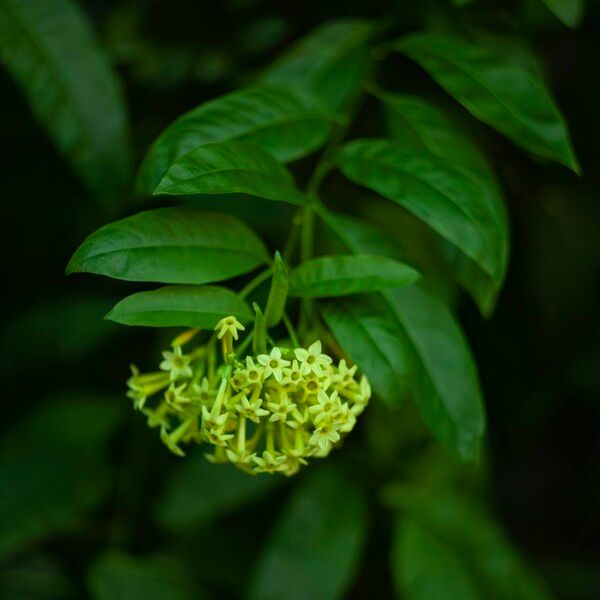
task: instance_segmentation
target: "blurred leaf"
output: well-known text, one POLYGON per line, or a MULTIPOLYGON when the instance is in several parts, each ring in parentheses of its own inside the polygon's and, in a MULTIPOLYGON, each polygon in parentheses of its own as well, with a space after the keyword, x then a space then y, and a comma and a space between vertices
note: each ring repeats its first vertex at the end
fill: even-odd
POLYGON ((17 454, 23 447, 30 448, 40 446, 54 449, 75 450, 81 454, 98 452, 123 421, 127 403, 112 397, 95 397, 93 392, 78 393, 68 392, 53 395, 41 404, 37 405, 15 431, 6 435, 1 447, 5 451, 17 454))
POLYGON ((255 144, 247 142, 228 142, 207 144, 196 148, 180 157, 171 165, 153 194, 181 195, 242 193, 271 200, 300 204, 306 203, 306 197, 296 189, 291 175, 273 156, 255 144))
POLYGON ((25 557, 10 565, 3 565, 0 574, 0 597, 4 600, 44 600, 55 599, 65 600, 69 598, 77 598, 75 587, 61 567, 58 561, 48 556, 39 555, 25 557))
POLYGON ((403 486, 399 491, 395 503, 398 507, 421 527, 437 538, 463 560, 472 579, 476 584, 482 598, 493 600, 549 600, 551 597, 545 587, 525 565, 500 527, 481 505, 456 491, 434 487, 423 486, 410 488, 403 486))
POLYGON ((355 576, 366 535, 367 506, 360 490, 338 470, 331 468, 313 468, 296 488, 278 521, 273 534, 259 560, 249 598, 264 600, 274 599, 281 600, 301 599, 330 600, 342 597, 355 576))
POLYGON ((289 272, 287 267, 279 252, 276 252, 273 267, 273 272, 271 285, 265 311, 265 321, 267 327, 272 327, 278 324, 282 317, 285 310, 289 287, 289 272))
POLYGON ((85 18, 75 3, 68 0, 46 0, 39 2, 24 0, 0 0, 0 56, 26 96, 33 112, 46 129, 62 153, 67 156, 82 179, 91 191, 111 205, 130 182, 130 153, 126 114, 119 83, 104 54, 96 42, 85 18))
POLYGON ((3 445, 0 466, 0 479, 3 484, 0 488, 0 556, 4 557, 47 537, 76 529, 83 514, 96 506, 107 493, 111 482, 104 455, 105 445, 121 421, 122 412, 106 400, 81 396, 49 402, 42 406, 11 433, 3 445))
POLYGON ((351 142, 343 147, 338 156, 338 163, 346 176, 356 183, 366 186, 407 209, 456 246, 477 263, 494 279, 502 280, 505 270, 507 247, 506 226, 495 203, 490 201, 494 198, 487 190, 485 181, 456 166, 444 159, 440 159, 425 151, 420 152, 411 150, 401 143, 382 139, 368 139, 351 142))
POLYGON ((111 552, 100 556, 92 565, 88 573, 88 585, 92 598, 97 600, 190 600, 203 597, 194 587, 193 583, 187 578, 177 563, 169 560, 155 557, 138 558, 122 553, 111 552))
POLYGON ((392 573, 399 598, 410 600, 445 600, 449 598, 453 600, 484 600, 475 590, 470 580, 468 571, 458 556, 442 542, 409 518, 397 519, 394 535, 391 559, 392 573))
POLYGON ((235 140, 253 142, 282 162, 287 162, 303 157, 319 148, 327 139, 331 126, 331 118, 312 96, 281 86, 262 86, 236 91, 201 105, 180 117, 161 134, 150 149, 140 170, 138 181, 140 191, 152 194, 173 163, 178 159, 194 149, 209 143, 231 141, 235 140))
POLYGON ((305 261, 291 272, 290 287, 290 296, 314 298, 341 296, 376 291, 392 287, 399 287, 415 282, 420 276, 417 271, 406 265, 387 257, 364 254, 353 256, 324 256, 305 261))
POLYGON ((413 359, 411 372, 413 380, 415 401, 425 422, 438 439, 463 459, 472 459, 477 452, 485 429, 485 416, 477 372, 468 344, 460 327, 447 307, 438 299, 418 285, 382 292, 395 315, 411 347, 413 359))
POLYGON ((64 365, 80 359, 87 354, 99 348, 117 333, 117 328, 101 318, 111 306, 111 301, 98 295, 93 297, 74 295, 64 299, 42 302, 33 306, 22 314, 11 317, 0 337, 0 348, 3 358, 0 369, 3 374, 16 373, 22 370, 29 370, 60 363, 64 365), (43 332, 43 343, 40 343, 40 333, 43 332))
POLYGON ((506 270, 508 251, 508 220, 501 192, 490 167, 482 153, 454 122, 432 104, 420 98, 410 96, 382 93, 377 96, 383 101, 387 109, 388 125, 391 135, 405 146, 419 151, 425 149, 438 158, 449 161, 463 169, 464 173, 483 180, 479 190, 495 221, 502 243, 502 264, 497 277, 493 278, 475 262, 460 252, 446 252, 446 257, 453 266, 456 278, 477 302, 483 314, 489 314, 495 303, 495 298, 502 284, 506 270))
POLYGON ((574 29, 581 23, 585 7, 584 0, 543 0, 545 4, 556 17, 567 26, 574 29))
POLYGON ((293 87, 301 87, 309 90, 322 100, 324 104, 334 111, 342 109, 356 93, 366 69, 368 54, 368 43, 372 30, 372 25, 368 22, 355 19, 341 19, 321 24, 284 53, 264 74, 262 79, 265 83, 289 85, 293 87))
POLYGON ((184 463, 169 481, 164 495, 157 505, 156 514, 158 521, 169 530, 181 532, 210 522, 238 509, 253 501, 263 497, 283 480, 267 476, 252 477, 229 465, 213 465, 197 455, 184 463))
POLYGON ((404 342, 392 316, 386 312, 382 302, 377 303, 373 297, 332 302, 325 304, 322 308, 323 317, 349 358, 365 373, 378 396, 387 401, 396 403, 404 399, 408 389, 408 368, 407 353, 404 349, 404 342))
POLYGON ((186 283, 202 284, 230 278, 247 272, 270 260, 266 248, 258 236, 243 222, 229 215, 197 210, 187 207, 172 207, 144 212, 104 226, 89 236, 73 255, 67 267, 67 273, 89 272, 132 281, 148 281, 166 283, 186 283))
MULTIPOLYGON (((469 348, 462 331, 447 306, 430 292, 416 284, 382 292, 382 302, 393 315, 393 320, 398 328, 397 335, 402 342, 396 344, 390 355, 401 353, 407 356, 401 360, 410 363, 411 386, 417 406, 425 422, 437 438, 463 459, 473 458, 478 449, 485 426, 485 416, 476 368, 469 348)), ((391 244, 384 238, 380 244, 375 231, 363 222, 356 228, 350 219, 340 219, 338 215, 321 210, 322 217, 350 250, 355 253, 384 250, 391 244)), ((347 343, 352 345, 354 337, 348 333, 347 343)), ((366 372, 369 377, 376 375, 366 372)))
POLYGON ((468 109, 474 116, 493 127, 529 151, 542 157, 555 160, 578 172, 579 168, 571 146, 566 125, 549 92, 542 81, 534 77, 530 71, 488 46, 468 41, 457 36, 432 33, 420 33, 407 36, 400 40, 398 49, 420 64, 443 87, 468 109))
POLYGON ((191 327, 212 329, 220 319, 230 315, 237 317, 242 323, 252 320, 252 314, 246 302, 235 293, 228 289, 214 286, 185 286, 167 286, 155 290, 136 293, 119 302, 105 318, 123 324, 156 327, 191 327))

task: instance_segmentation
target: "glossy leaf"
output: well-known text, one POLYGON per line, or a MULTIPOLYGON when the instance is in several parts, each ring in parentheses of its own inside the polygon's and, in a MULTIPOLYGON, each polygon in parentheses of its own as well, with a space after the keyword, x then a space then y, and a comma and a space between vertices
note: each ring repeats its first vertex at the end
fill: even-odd
POLYGON ((414 285, 394 290, 387 290, 383 294, 400 325, 411 348, 413 389, 414 399, 425 422, 436 437, 450 449, 464 459, 470 459, 477 453, 485 427, 485 415, 476 368, 469 348, 463 333, 448 308, 438 299, 418 286, 414 285))
POLYGON ((132 281, 146 281, 166 283, 193 283, 198 284, 219 281, 245 273, 270 260, 265 246, 255 233, 243 222, 231 216, 187 207, 172 207, 144 212, 104 226, 87 238, 72 257, 67 268, 67 273, 89 272, 132 281))
POLYGON ((141 292, 129 296, 117 304, 105 318, 122 324, 158 327, 191 327, 212 329, 219 320, 229 315, 233 315, 243 323, 252 319, 252 314, 247 304, 236 294, 228 289, 214 286, 167 286, 156 290, 141 292))
POLYGON ((148 600, 190 600, 202 597, 177 563, 166 558, 152 557, 138 558, 123 553, 107 552, 93 562, 88 575, 88 586, 93 600, 133 600, 138 598, 148 600))
POLYGON ((131 165, 126 113, 119 83, 103 52, 96 42, 88 24, 76 4, 70 0, 46 0, 39 2, 24 0, 0 0, 0 58, 23 92, 35 116, 46 129, 58 148, 71 162, 75 170, 91 191, 106 201, 114 204, 114 200, 129 182, 131 165))
POLYGON ((398 287, 415 282, 420 276, 417 271, 406 265, 384 256, 363 254, 354 256, 325 256, 309 260, 304 262, 292 271, 290 283, 290 296, 314 298, 340 296, 377 291, 392 287, 398 287))
POLYGON ((275 526, 274 532, 259 560, 249 598, 259 600, 302 600, 309 598, 316 600, 331 600, 342 597, 354 578, 366 533, 366 503, 361 491, 338 470, 331 468, 319 469, 314 468, 295 489, 275 526))
MULTIPOLYGON (((382 304, 393 313, 400 341, 397 352, 407 353, 404 361, 409 361, 411 377, 411 390, 423 419, 435 436, 451 450, 463 458, 472 458, 478 449, 485 426, 485 417, 476 368, 469 348, 460 327, 447 307, 438 299, 418 285, 382 292, 382 304)), ((321 212, 326 222, 348 248, 355 253, 366 251, 384 252, 390 244, 385 237, 378 238, 375 231, 362 222, 357 228, 352 221, 329 212, 321 212)), ((348 334, 348 343, 352 343, 352 335, 348 334)))
POLYGON ((300 204, 306 203, 306 197, 295 188, 291 175, 273 156, 256 145, 248 142, 229 142, 208 144, 198 147, 177 159, 170 167, 153 194, 177 195, 242 193, 271 200, 300 204))
POLYGON ((269 477, 250 477, 232 466, 212 465, 199 456, 184 463, 171 478, 165 489, 165 493, 157 504, 156 515, 162 526, 172 531, 181 531, 204 525, 238 509, 268 494, 280 481, 269 477))
POLYGON ((397 403, 404 399, 409 389, 408 372, 408 356, 403 337, 396 324, 392 315, 387 311, 383 300, 374 296, 370 298, 352 299, 327 303, 321 308, 325 321, 349 358, 366 374, 372 387, 377 395, 388 402, 397 403))
POLYGON ((420 33, 403 37, 398 44, 398 49, 420 64, 443 87, 469 110, 474 116, 493 127, 529 151, 542 157, 557 161, 578 172, 578 167, 563 118, 545 85, 528 70, 487 45, 469 41, 457 36, 434 33, 420 33))
POLYGON ((171 166, 179 158, 198 147, 214 142, 237 141, 253 142, 282 162, 286 162, 300 158, 319 148, 328 137, 332 122, 331 117, 320 105, 315 98, 300 91, 281 86, 262 86, 236 91, 201 105, 179 118, 162 133, 151 147, 139 173, 138 186, 141 192, 152 194, 171 166))
POLYGON ((544 0, 545 4, 559 20, 569 27, 576 28, 582 21, 585 6, 583 0, 544 0))
POLYGON ((288 268, 281 256, 279 252, 276 252, 273 267, 273 272, 270 290, 265 311, 266 327, 272 327, 278 324, 282 318, 287 300, 289 285, 289 273, 288 268))
POLYGON ((410 518, 398 519, 395 527, 391 559, 392 572, 398 597, 408 600, 444 600, 449 597, 455 600, 483 600, 483 596, 478 593, 469 575, 468 569, 459 556, 449 547, 410 518))
POLYGON ((345 175, 355 182, 370 188, 407 209, 476 262, 492 277, 501 279, 504 275, 506 260, 506 226, 500 217, 498 208, 487 191, 485 181, 446 161, 436 157, 426 151, 420 152, 407 149, 402 143, 381 139, 367 139, 351 142, 343 147, 338 156, 338 162, 345 175))
POLYGON ((308 89, 333 111, 342 109, 355 94, 366 69, 368 57, 368 41, 372 31, 371 23, 356 19, 341 19, 334 21, 323 23, 299 41, 286 52, 265 72, 262 81, 273 84, 284 84, 308 89))
POLYGON ((497 275, 493 277, 462 252, 452 252, 452 248, 441 248, 442 253, 453 267, 454 275, 461 285, 471 294, 478 304, 483 314, 488 315, 495 305, 496 296, 503 282, 507 264, 509 239, 508 220, 501 192, 490 167, 483 154, 459 128, 443 112, 427 101, 417 97, 389 94, 378 94, 387 109, 388 127, 392 136, 404 145, 419 151, 425 150, 443 160, 447 160, 463 170, 465 174, 480 179, 481 183, 479 187, 483 202, 488 206, 501 240, 502 263, 497 275))

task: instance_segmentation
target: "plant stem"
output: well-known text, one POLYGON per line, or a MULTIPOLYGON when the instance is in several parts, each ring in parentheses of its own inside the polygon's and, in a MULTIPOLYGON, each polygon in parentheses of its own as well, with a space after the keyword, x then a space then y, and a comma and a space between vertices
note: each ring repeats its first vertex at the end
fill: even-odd
POLYGON ((291 340, 294 347, 299 347, 300 345, 298 337, 292 323, 287 314, 287 313, 283 312, 282 319, 284 324, 287 330, 291 340))

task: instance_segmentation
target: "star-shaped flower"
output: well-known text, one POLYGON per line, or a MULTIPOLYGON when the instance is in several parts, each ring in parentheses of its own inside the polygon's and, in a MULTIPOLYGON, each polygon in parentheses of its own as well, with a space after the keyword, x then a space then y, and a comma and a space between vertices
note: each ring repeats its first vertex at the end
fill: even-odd
POLYGON ((309 441, 309 445, 317 446, 323 454, 328 453, 331 448, 332 444, 340 440, 340 435, 333 423, 329 422, 325 422, 318 428, 313 433, 309 441))
POLYGON ((329 395, 322 390, 319 390, 317 397, 317 403, 308 409, 309 413, 313 414, 313 422, 317 427, 323 421, 332 417, 341 409, 341 403, 337 391, 333 391, 331 395, 329 395))
POLYGON ((238 412, 240 416, 248 419, 256 423, 259 423, 261 417, 268 415, 269 411, 261 408, 262 402, 261 398, 251 401, 244 395, 239 403, 235 405, 235 408, 238 412))
POLYGON ((298 348, 294 351, 297 358, 300 362, 300 367, 304 375, 308 375, 309 373, 313 373, 319 377, 324 377, 328 372, 333 359, 327 355, 322 353, 321 343, 318 339, 307 350, 303 348, 298 348))
POLYGON ((233 339, 238 340, 238 331, 244 331, 245 327, 233 316, 229 316, 220 320, 215 327, 215 331, 218 331, 217 339, 221 339, 225 336, 226 332, 232 335, 233 339))
POLYGON ((290 400, 287 393, 281 391, 278 401, 268 402, 267 406, 272 413, 269 422, 275 422, 279 421, 285 424, 289 413, 298 406, 290 400))
POLYGON ((341 359, 339 363, 337 371, 332 377, 332 381, 340 387, 343 388, 351 386, 356 383, 354 379, 354 375, 358 367, 355 365, 350 368, 348 368, 344 359, 341 359))
POLYGON ((216 395, 216 390, 211 390, 208 379, 204 376, 200 384, 194 383, 192 387, 193 394, 192 399, 201 403, 205 405, 209 404, 213 400, 216 395))
POLYGON ((253 460, 256 464, 255 471, 258 473, 264 472, 265 473, 274 473, 278 471, 283 471, 287 469, 286 462, 287 456, 277 453, 272 453, 266 450, 262 453, 262 457, 254 456, 253 460))
POLYGON ((193 373, 190 365, 192 358, 189 356, 183 354, 180 346, 173 349, 173 352, 167 351, 162 353, 164 359, 159 365, 162 370, 170 372, 169 373, 171 381, 175 381, 179 379, 191 377, 193 373))
POLYGON ((303 374, 301 369, 296 358, 292 362, 291 367, 284 369, 284 378, 283 382, 287 385, 298 386, 303 380, 303 374))
POLYGON ((183 391, 187 385, 185 383, 177 387, 175 383, 171 383, 168 389, 164 394, 165 400, 169 406, 173 409, 177 411, 181 411, 186 405, 190 404, 190 399, 183 395, 183 391))
POLYGON ((211 430, 215 429, 219 429, 223 427, 229 416, 227 412, 221 414, 214 417, 210 415, 212 414, 207 410, 206 406, 202 406, 202 425, 203 429, 211 430))
POLYGON ((290 361, 283 359, 281 349, 278 347, 274 347, 271 351, 269 355, 264 354, 257 357, 258 363, 264 367, 264 375, 265 379, 272 375, 278 383, 281 383, 283 379, 283 369, 290 365, 290 361))
POLYGON ((227 446, 227 441, 233 438, 235 436, 232 434, 225 434, 222 429, 218 430, 212 430, 204 432, 205 437, 208 442, 216 446, 224 447, 227 446))

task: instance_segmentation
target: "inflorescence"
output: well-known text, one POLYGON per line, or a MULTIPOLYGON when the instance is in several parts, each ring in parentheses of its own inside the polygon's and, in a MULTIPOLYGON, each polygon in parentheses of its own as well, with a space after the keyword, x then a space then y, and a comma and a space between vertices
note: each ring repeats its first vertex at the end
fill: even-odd
POLYGON ((248 473, 280 473, 294 475, 309 457, 325 457, 342 437, 353 429, 357 416, 362 413, 371 395, 371 388, 364 374, 358 381, 355 366, 349 367, 343 359, 335 366, 331 357, 323 353, 320 340, 305 348, 292 349, 273 346, 269 353, 241 358, 235 354, 233 344, 243 326, 232 316, 221 320, 216 327, 216 339, 221 341, 223 362, 218 366, 215 339, 184 354, 182 348, 198 331, 190 330, 174 340, 172 350, 165 351, 157 372, 142 374, 132 365, 132 376, 128 381, 129 393, 135 408, 147 415, 149 427, 159 427, 161 440, 175 455, 184 456, 181 445, 208 443, 215 448, 204 456, 213 463, 231 462, 248 473))

